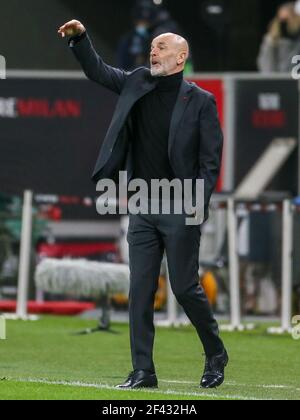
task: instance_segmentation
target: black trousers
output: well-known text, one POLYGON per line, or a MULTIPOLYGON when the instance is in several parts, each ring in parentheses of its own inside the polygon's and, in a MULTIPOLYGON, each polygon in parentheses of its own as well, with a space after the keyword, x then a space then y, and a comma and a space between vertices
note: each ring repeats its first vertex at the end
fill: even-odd
POLYGON ((202 288, 199 284, 199 252, 201 232, 201 226, 187 226, 185 222, 186 214, 178 215, 174 214, 166 215, 134 215, 130 214, 129 228, 127 238, 129 246, 130 276, 129 310, 130 330, 130 339, 133 369, 139 369, 155 371, 153 359, 153 348, 155 331, 154 326, 154 300, 157 289, 162 259, 165 249, 167 258, 171 286, 178 302, 183 308, 190 321, 194 326, 203 345, 205 353, 208 357, 222 352, 224 347, 219 335, 218 326, 206 296, 202 288))

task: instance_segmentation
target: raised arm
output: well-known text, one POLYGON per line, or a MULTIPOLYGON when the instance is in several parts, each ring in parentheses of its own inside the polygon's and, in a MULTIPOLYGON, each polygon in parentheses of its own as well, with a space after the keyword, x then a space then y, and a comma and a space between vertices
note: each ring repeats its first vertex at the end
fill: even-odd
POLYGON ((91 80, 100 84, 118 94, 120 94, 127 79, 128 73, 120 69, 117 69, 111 66, 107 65, 95 50, 84 26, 82 23, 76 20, 71 20, 58 29, 58 33, 63 37, 70 36, 69 45, 87 77, 91 80))

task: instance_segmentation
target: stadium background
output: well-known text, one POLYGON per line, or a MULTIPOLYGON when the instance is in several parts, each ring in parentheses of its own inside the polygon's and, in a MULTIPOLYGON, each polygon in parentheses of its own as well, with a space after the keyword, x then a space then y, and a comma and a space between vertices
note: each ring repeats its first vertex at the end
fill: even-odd
MULTIPOLYGON (((22 332, 23 323, 8 321, 8 342, 0 342, 3 376, 11 381, 3 388, 8 397, 25 395, 19 378, 25 381, 31 377, 51 388, 61 381, 67 386, 78 379, 71 372, 71 364, 62 375, 51 374, 52 356, 42 350, 48 339, 41 326, 47 331, 55 327, 67 347, 73 340, 63 334, 65 328, 70 332, 93 326, 99 318, 99 309, 103 303, 93 299, 40 292, 35 289, 34 276, 37 265, 46 257, 59 258, 68 257, 117 263, 126 262, 126 252, 123 248, 126 227, 117 216, 98 216, 94 205, 95 191, 89 177, 95 157, 111 118, 116 99, 114 94, 85 80, 65 41, 58 38, 56 31, 61 24, 73 18, 79 19, 86 25, 95 45, 106 61, 113 64, 117 61, 116 52, 120 37, 131 29, 133 0, 78 1, 58 0, 45 4, 32 0, 22 3, 13 0, 1 5, 3 35, 0 41, 0 54, 6 58, 8 79, 0 81, 0 310, 14 312, 18 290, 19 264, 23 192, 28 188, 34 192, 33 215, 34 219, 29 292, 31 313, 60 314, 60 318, 43 318, 35 325, 25 324, 29 337, 39 334, 34 352, 22 332), (13 359, 10 355, 19 344, 27 349, 23 365, 17 366, 18 351, 13 359), (38 371, 45 362, 48 367, 44 376, 38 371), (7 367, 11 362, 13 366, 11 375, 7 367), (93 320, 83 322, 78 316, 93 320), (65 314, 77 316, 64 319, 65 314)), ((165 0, 163 4, 191 43, 194 72, 186 76, 215 94, 225 134, 225 156, 218 186, 219 198, 231 194, 274 138, 299 138, 299 104, 298 83, 289 75, 258 75, 256 61, 261 41, 277 8, 284 1, 268 0, 185 1, 165 0), (279 106, 265 109, 258 106, 260 99, 265 93, 279 99, 279 106), (223 6, 224 15, 217 18, 207 15, 207 6, 216 4, 223 6), (234 114, 229 104, 234 104, 234 114)), ((263 338, 268 325, 278 324, 282 307, 282 268, 281 257, 283 236, 281 204, 283 199, 295 199, 300 192, 298 148, 294 150, 257 202, 276 203, 276 212, 255 211, 242 218, 247 234, 241 229, 238 236, 240 271, 241 311, 245 321, 253 323, 259 328, 250 333, 224 333, 237 360, 230 374, 231 382, 220 397, 290 398, 293 391, 298 399, 295 363, 285 370, 288 361, 296 357, 297 342, 286 334, 279 340, 270 337, 265 345, 263 338), (260 356, 261 368, 257 378, 250 373, 251 367, 239 377, 239 368, 248 362, 245 353, 249 344, 253 351, 252 363, 256 363, 261 349, 265 348, 265 354, 260 356), (265 384, 261 372, 272 368, 272 363, 279 364, 278 374, 271 375, 265 384), (267 354, 281 354, 286 350, 283 359, 268 360, 267 354), (284 387, 281 395, 276 385, 284 387), (244 346, 239 354, 239 345, 244 346)), ((219 319, 226 322, 230 314, 228 255, 225 213, 222 208, 208 225, 200 259, 203 263, 201 276, 219 319)), ((113 373, 106 358, 116 343, 126 348, 126 357, 120 352, 113 353, 120 362, 118 370, 126 372, 129 360, 126 344, 127 300, 125 294, 115 294, 113 300, 112 326, 122 333, 119 337, 93 336, 87 345, 77 341, 76 350, 92 348, 92 363, 98 372, 97 378, 86 367, 84 358, 78 359, 80 379, 83 383, 91 381, 103 391, 103 384, 114 385, 113 373), (100 361, 96 350, 105 341, 100 361)), ((300 310, 299 217, 294 215, 292 312, 295 316, 300 310)), ((166 379, 163 389, 167 393, 173 380, 178 382, 173 391, 175 396, 183 398, 193 397, 194 383, 180 384, 185 372, 178 369, 171 378, 166 367, 161 370, 166 379)), ((168 307, 166 273, 162 267, 160 289, 156 302, 158 323, 165 319, 168 307)), ((180 361, 193 376, 193 362, 184 355, 184 334, 188 334, 188 347, 196 346, 189 327, 180 327, 176 332, 182 341, 180 361)), ((172 330, 165 329, 158 332, 163 347, 172 347, 172 330)), ((50 337, 59 364, 67 363, 54 336, 50 337)), ((37 386, 27 397, 47 395, 37 386)), ((107 391, 111 398, 123 398, 118 394, 107 391)), ((68 399, 68 389, 57 393, 68 399)), ((163 353, 158 350, 158 357, 166 363, 163 353)), ((198 392, 197 398, 211 398, 198 392)), ((170 356, 172 363, 177 366, 178 361, 170 356)), ((78 357, 72 352, 72 364, 78 357)))

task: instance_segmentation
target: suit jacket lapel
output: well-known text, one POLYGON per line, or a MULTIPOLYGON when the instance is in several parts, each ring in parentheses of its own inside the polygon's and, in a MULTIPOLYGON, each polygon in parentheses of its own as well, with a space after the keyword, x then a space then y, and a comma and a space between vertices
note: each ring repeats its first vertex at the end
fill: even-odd
POLYGON ((169 157, 171 160, 171 149, 173 145, 178 126, 181 120, 191 97, 192 86, 183 79, 174 109, 171 120, 170 126, 168 146, 169 157))
POLYGON ((157 82, 148 76, 143 80, 138 83, 133 87, 131 86, 126 88, 120 97, 112 120, 111 127, 113 126, 118 133, 123 126, 125 121, 136 102, 141 98, 151 91, 155 89, 157 82))
POLYGON ((129 91, 131 103, 130 101, 130 107, 132 107, 137 101, 150 92, 155 89, 157 83, 158 82, 149 76, 140 84, 136 84, 135 89, 130 88, 132 89, 129 91))

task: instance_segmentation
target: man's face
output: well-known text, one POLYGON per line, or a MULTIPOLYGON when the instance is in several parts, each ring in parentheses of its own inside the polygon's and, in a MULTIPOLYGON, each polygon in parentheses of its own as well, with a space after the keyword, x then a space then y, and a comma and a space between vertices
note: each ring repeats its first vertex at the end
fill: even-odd
POLYGON ((178 70, 178 62, 177 64, 178 51, 176 47, 172 41, 171 37, 165 36, 159 36, 153 40, 151 47, 150 57, 151 71, 152 76, 166 76, 170 75, 174 73, 178 70))

